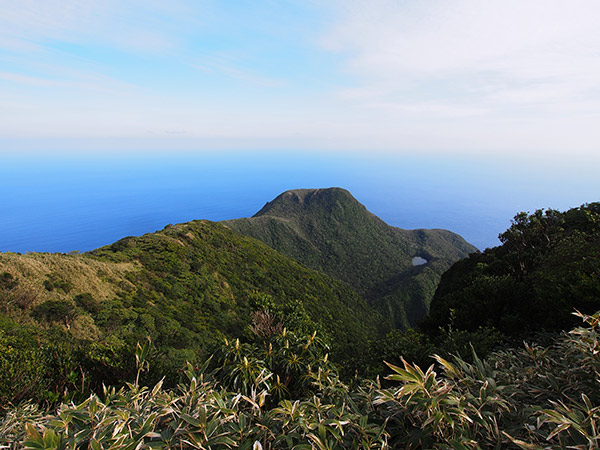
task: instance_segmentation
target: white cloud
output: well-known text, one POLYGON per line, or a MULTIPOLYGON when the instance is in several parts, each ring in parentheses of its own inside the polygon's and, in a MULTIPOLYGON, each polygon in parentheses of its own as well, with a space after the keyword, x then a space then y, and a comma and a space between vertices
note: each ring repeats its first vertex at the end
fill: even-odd
MULTIPOLYGON (((539 112, 546 114, 545 106, 560 103, 590 107, 598 106, 600 100, 597 90, 600 86, 600 2, 593 0, 576 0, 572 2, 557 0, 526 0, 481 1, 463 0, 426 2, 384 0, 350 1, 338 3, 339 19, 334 26, 322 39, 322 45, 347 56, 346 70, 357 78, 355 90, 365 103, 385 99, 398 103, 399 107, 411 109, 418 105, 428 106, 431 95, 448 108, 438 108, 439 115, 464 109, 487 114, 508 112, 525 104, 537 106, 539 112)), ((341 95, 348 96, 348 89, 341 95)))
POLYGON ((192 30, 200 23, 195 15, 191 14, 186 0, 171 0, 167 4, 155 1, 130 0, 126 2, 115 0, 82 0, 78 1, 46 0, 42 1, 32 0, 0 0, 0 47, 18 51, 36 44, 42 46, 49 40, 73 43, 78 45, 93 44, 107 44, 126 51, 154 53, 168 51, 177 47, 186 30, 192 30))

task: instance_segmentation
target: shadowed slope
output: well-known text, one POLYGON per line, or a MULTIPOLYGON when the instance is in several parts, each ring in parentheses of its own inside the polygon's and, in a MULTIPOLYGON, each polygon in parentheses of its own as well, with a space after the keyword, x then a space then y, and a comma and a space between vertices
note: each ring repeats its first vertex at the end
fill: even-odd
POLYGON ((432 303, 432 312, 423 325, 424 329, 434 331, 451 323, 457 329, 474 330, 482 326, 491 326, 510 336, 519 337, 528 332, 568 329, 578 320, 572 314, 574 308, 586 314, 594 314, 600 307, 600 202, 594 202, 562 212, 552 209, 538 210, 531 214, 521 212, 514 217, 511 227, 499 236, 501 245, 470 256, 452 266, 443 276, 432 303))

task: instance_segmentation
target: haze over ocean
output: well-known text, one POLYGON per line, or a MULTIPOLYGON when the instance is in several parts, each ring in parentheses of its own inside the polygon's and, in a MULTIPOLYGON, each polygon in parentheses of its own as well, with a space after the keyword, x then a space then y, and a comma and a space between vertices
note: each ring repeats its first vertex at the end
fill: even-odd
POLYGON ((3 207, 0 216, 0 251, 26 252, 30 251, 49 252, 87 251, 113 242, 128 235, 139 235, 161 229, 167 224, 199 219, 215 221, 252 216, 268 201, 287 189, 337 186, 347 189, 372 212, 391 225, 403 228, 444 228, 456 232, 481 249, 498 244, 497 235, 508 227, 514 214, 546 207, 565 209, 598 200, 589 194, 600 192, 600 184, 591 165, 576 160, 571 166, 533 159, 520 161, 486 158, 401 155, 327 152, 219 151, 221 152, 129 153, 123 156, 26 154, 19 156, 4 156, 0 171, 0 190, 3 194, 3 207))

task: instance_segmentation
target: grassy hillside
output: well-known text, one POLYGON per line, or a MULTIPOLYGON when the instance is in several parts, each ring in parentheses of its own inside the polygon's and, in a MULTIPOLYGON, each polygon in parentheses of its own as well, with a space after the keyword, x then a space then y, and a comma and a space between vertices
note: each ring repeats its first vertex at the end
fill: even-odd
POLYGON ((129 237, 86 254, 0 254, 0 304, 4 311, 23 321, 62 324, 78 338, 94 338, 111 334, 127 341, 138 340, 149 334, 154 337, 156 343, 175 348, 202 347, 218 340, 223 336, 239 336, 249 322, 249 315, 265 297, 281 307, 299 303, 310 319, 345 345, 363 341, 374 332, 376 317, 363 300, 347 286, 301 265, 257 241, 236 234, 221 225, 204 221, 169 226, 158 232, 138 237, 129 237), (81 321, 88 327, 89 336, 77 325, 81 321))
POLYGON ((446 230, 403 230, 388 225, 371 213, 348 192, 339 188, 325 189, 302 189, 285 192, 267 204, 252 218, 237 219, 223 222, 226 226, 240 233, 260 240, 278 251, 295 259, 308 267, 321 271, 348 283, 390 320, 389 325, 395 327, 409 327, 425 315, 441 274, 454 262, 477 250, 459 236, 446 230), (411 263, 414 256, 427 259, 427 264, 415 266, 411 263))
POLYGON ((100 337, 101 333, 93 318, 80 303, 88 298, 98 305, 108 305, 113 299, 125 297, 126 292, 136 288, 128 279, 142 268, 133 262, 113 263, 96 260, 84 255, 31 253, 24 255, 8 253, 0 255, 0 305, 2 312, 25 323, 35 323, 33 316, 37 317, 45 326, 57 322, 67 328, 72 336, 78 339, 87 339, 94 340, 100 337), (49 307, 55 306, 54 316, 51 311, 46 311, 47 321, 42 318, 44 306, 49 307), (62 307, 64 311, 58 311, 62 307))

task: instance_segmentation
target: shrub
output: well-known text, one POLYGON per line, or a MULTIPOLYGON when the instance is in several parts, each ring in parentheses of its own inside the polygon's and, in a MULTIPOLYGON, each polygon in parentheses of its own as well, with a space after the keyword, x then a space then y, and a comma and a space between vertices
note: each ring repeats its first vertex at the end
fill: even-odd
POLYGON ((73 300, 76 305, 82 308, 86 311, 93 315, 98 313, 101 309, 101 305, 98 301, 94 299, 92 295, 88 293, 83 293, 75 296, 73 300))
POLYGON ((68 326, 70 321, 75 315, 76 311, 72 302, 65 300, 47 300, 34 308, 32 315, 37 321, 61 322, 68 326))
MULTIPOLYGON (((591 316, 579 315, 588 325, 557 337, 551 346, 527 345, 523 348, 496 352, 484 360, 472 354, 472 363, 457 357, 449 360, 436 355, 436 364, 424 369, 407 361, 398 366, 390 364, 392 387, 384 388, 375 380, 347 385, 339 379, 333 366, 330 371, 326 360, 315 366, 307 366, 302 378, 309 387, 297 398, 289 397, 271 405, 273 371, 257 368, 266 361, 257 359, 254 352, 262 350, 250 344, 228 343, 224 351, 234 353, 218 371, 211 374, 208 369, 212 361, 198 368, 188 365, 185 372, 188 381, 173 389, 165 389, 160 382, 151 389, 140 384, 140 376, 150 357, 149 345, 138 346, 135 354, 138 377, 121 389, 107 388, 79 403, 63 403, 54 413, 46 414, 29 405, 14 408, 0 419, 0 445, 10 449, 69 448, 129 448, 356 449, 419 449, 432 448, 447 449, 520 448, 533 450, 596 449, 600 442, 600 313, 591 316), (257 366, 254 376, 246 377, 238 364, 246 361, 257 366), (241 392, 228 389, 235 384, 236 374, 244 381, 241 392)), ((287 345, 274 344, 274 361, 285 360, 305 338, 293 339, 283 333, 277 339, 287 339, 287 345)))

